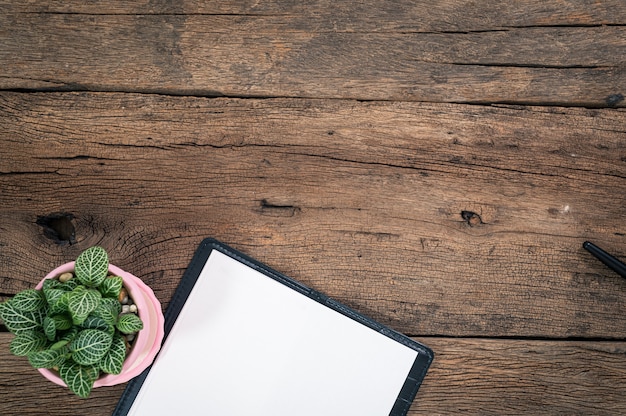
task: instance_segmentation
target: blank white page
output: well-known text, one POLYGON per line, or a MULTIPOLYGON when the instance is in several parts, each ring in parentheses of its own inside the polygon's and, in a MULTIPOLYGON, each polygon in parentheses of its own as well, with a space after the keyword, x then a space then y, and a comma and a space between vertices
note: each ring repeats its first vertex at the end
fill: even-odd
POLYGON ((304 295, 252 268, 218 251, 213 250, 138 394, 128 414, 136 416, 154 415, 285 416, 385 416, 389 414, 417 356, 418 352, 304 295))

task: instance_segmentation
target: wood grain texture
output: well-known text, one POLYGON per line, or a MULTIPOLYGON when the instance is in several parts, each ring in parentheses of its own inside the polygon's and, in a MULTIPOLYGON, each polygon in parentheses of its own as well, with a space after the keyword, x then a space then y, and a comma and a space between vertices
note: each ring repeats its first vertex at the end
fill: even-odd
POLYGON ((437 351, 435 361, 412 407, 411 415, 464 414, 497 415, 515 415, 519 414, 616 415, 624 414, 626 407, 623 398, 626 388, 624 376, 626 369, 624 358, 626 344, 619 342, 560 342, 523 340, 429 339, 424 341, 437 351))
POLYGON ((6 207, 0 213, 0 292, 10 294, 33 285, 51 268, 74 257, 89 245, 100 244, 111 251, 114 264, 131 269, 153 287, 166 305, 197 244, 206 236, 218 238, 275 268, 403 332, 422 335, 626 338, 626 298, 620 294, 626 285, 580 247, 587 238, 623 258, 626 229, 620 220, 626 213, 621 195, 626 192, 626 112, 622 110, 438 104, 289 99, 215 99, 116 93, 4 93, 0 95, 0 206, 6 207), (73 214, 77 244, 62 246, 45 237, 37 217, 60 212, 73 214))
MULTIPOLYGON (((520 414, 621 415, 626 411, 623 395, 626 391, 626 362, 624 358, 626 342, 590 342, 429 338, 419 340, 434 348, 438 354, 409 412, 410 416, 447 414, 514 415, 520 414)), ((3 399, 0 403, 0 414, 42 414, 42 403, 60 403, 59 407, 46 406, 46 415, 53 416, 111 415, 125 385, 94 389, 89 400, 82 400, 74 397, 64 389, 46 380, 23 359, 8 355, 8 346, 12 335, 0 332, 0 388, 3 392, 3 399)))
POLYGON ((316 25, 347 30, 361 28, 394 30, 407 29, 427 31, 463 31, 526 26, 582 26, 623 24, 626 8, 621 0, 590 1, 586 0, 562 0, 558 2, 547 2, 540 0, 524 0, 508 3, 495 0, 448 0, 429 3, 424 1, 402 2, 391 0, 362 0, 357 3, 346 0, 312 0, 305 3, 295 0, 269 1, 247 0, 233 0, 218 2, 210 2, 199 0, 183 0, 176 2, 164 0, 150 0, 103 2, 70 1, 54 0, 43 2, 32 0, 18 2, 0 0, 1 9, 11 13, 68 13, 91 14, 137 14, 148 15, 161 14, 254 16, 277 15, 289 17, 297 16, 316 25))
POLYGON ((298 2, 240 2, 204 5, 195 3, 149 2, 111 4, 65 3, 9 5, 0 18, 0 64, 4 70, 0 77, 1 89, 123 91, 210 96, 296 97, 443 102, 544 104, 598 107, 624 106, 623 94, 626 90, 626 5, 620 1, 596 3, 569 1, 550 6, 538 1, 522 2, 513 6, 492 1, 478 2, 459 1, 406 3, 399 6, 397 2, 366 2, 357 7, 351 0, 339 3, 322 1, 306 6, 298 2))

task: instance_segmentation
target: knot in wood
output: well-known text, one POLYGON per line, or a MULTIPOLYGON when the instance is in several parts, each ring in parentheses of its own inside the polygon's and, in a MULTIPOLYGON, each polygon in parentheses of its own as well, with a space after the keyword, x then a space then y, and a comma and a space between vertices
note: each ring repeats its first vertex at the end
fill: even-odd
POLYGON ((480 215, 472 211, 463 210, 460 214, 463 220, 470 226, 476 226, 484 223, 483 222, 482 219, 480 215))

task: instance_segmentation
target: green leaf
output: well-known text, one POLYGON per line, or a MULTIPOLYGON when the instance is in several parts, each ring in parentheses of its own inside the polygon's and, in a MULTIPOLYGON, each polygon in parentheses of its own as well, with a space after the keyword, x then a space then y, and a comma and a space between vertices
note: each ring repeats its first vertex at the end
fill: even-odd
POLYGON ((57 288, 51 288, 47 289, 44 289, 43 292, 48 304, 49 305, 54 306, 59 300, 66 293, 64 290, 57 288))
POLYGON ((119 335, 115 335, 111 347, 109 350, 100 361, 99 366, 102 371, 111 374, 119 374, 122 370, 123 364, 126 357, 126 346, 125 339, 119 335))
POLYGON ((72 352, 72 358, 78 363, 84 365, 90 365, 98 363, 111 347, 113 337, 107 332, 95 329, 86 329, 79 332, 75 339, 70 344, 70 349, 72 352))
POLYGON ((34 289, 28 289, 18 293, 13 297, 12 302, 13 307, 21 311, 26 312, 31 312, 40 309, 44 308, 46 305, 46 300, 42 292, 38 290, 34 289))
POLYGON ((106 277, 99 287, 99 290, 102 294, 103 297, 118 298, 118 297, 123 285, 123 281, 121 277, 117 276, 106 277))
POLYGON ((80 326, 87 329, 97 329, 102 330, 106 332, 109 330, 110 324, 105 320, 101 317, 97 316, 91 313, 86 319, 80 326))
POLYGON ((44 333, 48 340, 50 341, 54 341, 56 334, 56 326, 55 321, 53 318, 46 316, 43 321, 43 327, 44 333))
POLYGON ((79 284, 79 282, 75 279, 71 279, 66 282, 60 284, 57 288, 64 290, 69 292, 76 288, 79 284))
POLYGON ((122 310, 122 306, 121 302, 118 301, 120 300, 110 298, 106 298, 104 299, 103 300, 103 304, 104 303, 109 307, 116 317, 120 314, 122 310))
POLYGON ((97 287, 106 279, 108 271, 108 256, 106 251, 102 247, 94 246, 82 252, 75 261, 75 274, 79 282, 89 287, 97 287))
POLYGON ((18 334, 24 332, 31 331, 42 327, 44 315, 42 310, 37 310, 29 312, 20 311, 13 306, 11 301, 3 302, 3 306, 0 310, 1 317, 4 322, 4 324, 11 333, 18 334))
POLYGON ((84 366, 70 360, 68 360, 59 367, 59 373, 61 378, 67 385, 70 390, 79 397, 86 398, 89 396, 94 383, 98 376, 98 368, 95 366, 84 366))
POLYGON ((53 289, 58 289, 62 290, 66 292, 71 291, 80 283, 75 279, 71 279, 64 283, 55 278, 45 279, 42 289, 44 293, 48 290, 53 289))
POLYGON ((79 332, 79 328, 77 327, 72 326, 69 330, 64 333, 59 337, 59 341, 66 341, 70 342, 73 341, 79 332))
POLYGON ((59 314, 64 313, 69 311, 69 300, 73 292, 64 292, 63 295, 56 299, 56 301, 51 305, 50 310, 50 314, 59 314))
POLYGON ((130 313, 127 314, 124 314, 119 317, 116 326, 118 330, 122 333, 127 334, 131 334, 143 329, 143 323, 137 315, 130 313))
POLYGON ((68 340, 61 340, 51 345, 49 349, 54 350, 59 350, 66 346, 69 342, 68 340))
POLYGON ((16 335, 10 344, 10 352, 17 356, 25 356, 33 352, 37 351, 41 349, 45 346, 46 342, 46 338, 43 334, 38 332, 31 331, 29 332, 24 332, 16 335))
POLYGON ((67 357, 67 353, 66 349, 49 349, 35 352, 28 355, 28 359, 31 365, 35 368, 49 368, 58 367, 63 364, 67 357))
POLYGON ((4 317, 3 319, 4 313, 6 313, 8 311, 12 311, 12 309, 9 304, 10 302, 10 298, 9 300, 2 302, 0 302, 0 321, 4 321, 4 317))
POLYGON ((45 279, 42 287, 42 291, 45 293, 47 290, 57 288, 63 284, 58 280, 53 278, 48 278, 50 279, 45 279))
POLYGON ((73 320, 74 324, 78 325, 82 323, 89 315, 92 312, 98 307, 102 295, 96 290, 83 288, 82 286, 78 286, 74 291, 72 291, 69 299, 68 308, 73 320))
POLYGON ((0 324, 4 324, 4 320, 3 315, 4 311, 8 308, 8 301, 4 301, 6 302, 0 302, 0 324))
POLYGON ((102 318, 110 325, 114 325, 117 321, 119 313, 121 312, 122 306, 118 300, 113 298, 102 298, 100 303, 98 307, 93 313, 93 315, 98 316, 102 318))
POLYGON ((73 326, 73 322, 71 318, 65 314, 57 314, 59 315, 55 315, 51 316, 51 319, 53 319, 55 324, 55 328, 58 330, 65 330, 69 329, 73 326))

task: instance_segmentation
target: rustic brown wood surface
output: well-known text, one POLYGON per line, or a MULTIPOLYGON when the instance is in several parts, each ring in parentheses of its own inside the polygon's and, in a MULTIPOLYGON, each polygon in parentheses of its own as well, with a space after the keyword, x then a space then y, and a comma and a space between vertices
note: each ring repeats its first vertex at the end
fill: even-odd
POLYGON ((290 0, 286 5, 261 2, 227 2, 220 6, 166 2, 102 6, 100 2, 75 5, 56 4, 41 6, 10 4, 7 8, 13 12, 0 15, 1 39, 0 62, 7 62, 0 77, 0 88, 28 89, 134 91, 189 95, 334 98, 487 103, 561 104, 585 106, 625 105, 614 98, 625 86, 626 29, 620 19, 626 15, 626 2, 615 0, 593 5, 582 1, 559 2, 547 7, 542 1, 531 1, 523 7, 488 1, 478 7, 471 1, 445 1, 435 7, 428 2, 398 4, 371 0, 357 7, 350 2, 321 1, 316 6, 290 0))
MULTIPOLYGON (((471 1, 407 2, 385 1, 277 1, 0 2, 0 231, 0 301, 34 285, 47 272, 95 243, 111 251, 112 262, 135 273, 153 288, 165 308, 199 241, 214 236, 284 273, 434 348, 436 358, 409 414, 626 414, 626 283, 580 248, 588 239, 626 260, 626 108, 626 4, 622 1, 471 1)), ((125 386, 96 389, 89 400, 78 400, 8 352, 11 335, 0 331, 0 415, 109 415, 125 386)))

